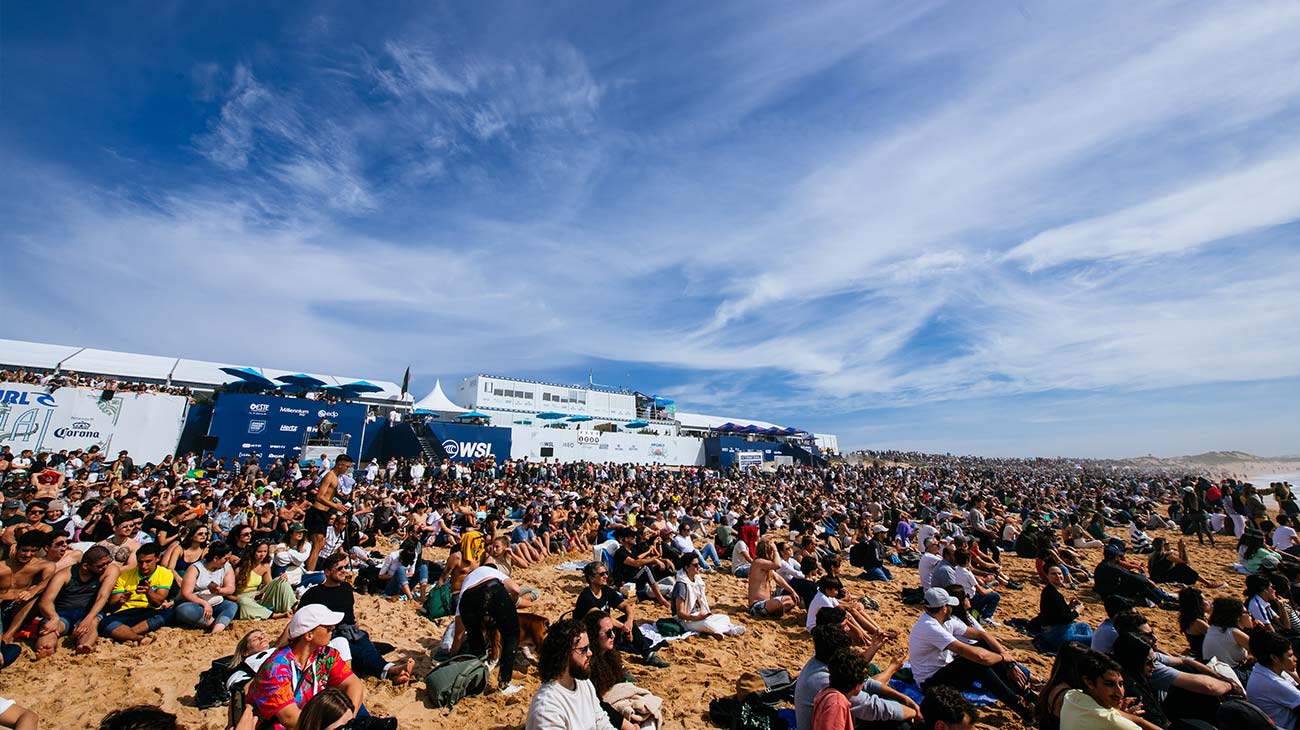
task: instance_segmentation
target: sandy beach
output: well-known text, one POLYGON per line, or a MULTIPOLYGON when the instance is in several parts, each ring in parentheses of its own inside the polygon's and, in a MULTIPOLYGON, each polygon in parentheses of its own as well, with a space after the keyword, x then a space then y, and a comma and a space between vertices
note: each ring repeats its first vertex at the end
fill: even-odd
MULTIPOLYGON (((238 638, 255 625, 274 635, 282 627, 282 621, 236 622, 228 632, 214 636, 173 628, 162 629, 152 646, 129 647, 102 640, 97 654, 76 657, 66 646, 53 658, 34 663, 29 646, 23 657, 0 674, 3 695, 34 709, 42 718, 42 727, 75 729, 96 727, 99 718, 113 708, 151 702, 178 714, 188 729, 224 729, 225 707, 201 711, 192 706, 197 676, 212 660, 229 654, 238 638)), ((795 673, 812 653, 802 610, 778 622, 755 620, 744 614, 745 582, 727 575, 706 576, 714 611, 725 612, 748 628, 744 636, 719 640, 696 637, 671 643, 660 652, 673 666, 663 670, 628 664, 639 683, 665 699, 666 728, 713 728, 707 716, 710 699, 733 694, 736 677, 746 670, 781 666, 795 673)), ((369 679, 367 704, 374 713, 399 717, 401 728, 523 728, 529 700, 539 684, 535 668, 515 675, 526 690, 510 697, 486 695, 467 699, 450 711, 429 707, 420 680, 403 689, 369 679)), ((429 656, 449 618, 434 624, 418 614, 415 606, 358 595, 359 620, 375 640, 394 644, 398 653, 415 657, 417 677, 430 669, 429 656)), ((897 569, 892 584, 848 580, 853 595, 869 594, 881 601, 878 622, 903 633, 898 642, 883 649, 876 662, 905 649, 905 636, 920 611, 899 601, 900 588, 918 585, 916 570, 897 569)), ((553 602, 536 611, 553 619, 571 608, 581 586, 580 573, 557 571, 551 564, 520 571, 521 583, 536 586, 553 602)), ((1022 591, 1005 590, 996 618, 1032 617, 1037 611, 1039 589, 1031 561, 1007 555, 1003 563, 1012 577, 1026 584, 1022 591)), ((1223 594, 1239 595, 1244 583, 1229 567, 1236 541, 1225 538, 1214 548, 1189 544, 1192 565, 1210 580, 1230 582, 1223 594)), ((1026 638, 1007 627, 994 630, 1037 676, 1046 676, 1052 658, 1035 654, 1026 638)), ((1148 610, 1165 651, 1176 653, 1186 649, 1173 612, 1148 610)), ((982 713, 981 723, 993 727, 1024 727, 1013 714, 994 705, 982 713)), ((1083 618, 1095 626, 1105 617, 1098 597, 1086 590, 1078 593, 1084 604, 1083 618)), ((648 603, 639 604, 642 618, 659 618, 648 603)), ((429 557, 441 559, 445 550, 429 550, 429 557)), ((1088 556, 1089 565, 1100 559, 1100 550, 1088 556)))

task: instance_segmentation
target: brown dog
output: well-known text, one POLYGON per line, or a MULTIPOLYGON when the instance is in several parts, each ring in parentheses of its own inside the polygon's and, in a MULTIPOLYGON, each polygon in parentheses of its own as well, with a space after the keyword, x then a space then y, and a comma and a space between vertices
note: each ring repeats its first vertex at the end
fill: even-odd
MULTIPOLYGON (((533 661, 535 657, 524 651, 525 646, 531 646, 534 654, 539 651, 551 622, 543 616, 530 613, 519 613, 520 635, 519 650, 529 661, 533 661)), ((494 663, 498 661, 501 653, 501 639, 500 634, 495 625, 489 618, 484 627, 486 634, 488 650, 488 661, 494 663)))

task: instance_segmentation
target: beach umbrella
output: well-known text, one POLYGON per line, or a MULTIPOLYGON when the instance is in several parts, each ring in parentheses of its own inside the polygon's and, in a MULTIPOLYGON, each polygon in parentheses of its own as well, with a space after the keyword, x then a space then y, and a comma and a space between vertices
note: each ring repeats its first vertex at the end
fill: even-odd
POLYGON ((475 411, 470 411, 456 416, 457 419, 490 419, 491 417, 487 414, 475 411))
POLYGON ((412 414, 426 416, 438 417, 437 412, 432 410, 426 409, 415 409, 412 414))
POLYGON ((369 393, 380 392, 384 389, 367 381, 361 380, 341 385, 340 388, 354 393, 369 393))
POLYGON ((651 397, 655 404, 655 405, 660 406, 672 405, 675 404, 675 400, 668 398, 664 398, 656 395, 652 395, 651 397))
POLYGON ((624 424, 624 428, 643 428, 648 426, 650 424, 648 422, 638 419, 624 424))
POLYGON ((300 373, 291 375, 280 376, 275 379, 281 382, 304 387, 321 387, 327 384, 325 381, 310 375, 300 373))
POLYGON ((593 420, 593 417, 586 415, 582 415, 580 414, 569 417, 567 420, 571 422, 576 422, 589 421, 593 420))
POLYGON ((536 415, 536 418, 544 420, 552 420, 565 418, 566 414, 555 412, 544 412, 536 415))
POLYGON ((254 369, 249 367, 221 367, 220 370, 225 373, 241 379, 245 382, 264 387, 276 387, 275 383, 254 369))

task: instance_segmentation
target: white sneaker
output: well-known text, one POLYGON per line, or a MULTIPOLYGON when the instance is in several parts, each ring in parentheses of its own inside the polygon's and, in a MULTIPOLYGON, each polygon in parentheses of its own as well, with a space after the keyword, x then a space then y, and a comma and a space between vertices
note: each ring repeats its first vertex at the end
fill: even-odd
POLYGON ((513 683, 500 690, 500 694, 507 696, 515 694, 522 691, 523 687, 521 685, 513 684, 513 683))

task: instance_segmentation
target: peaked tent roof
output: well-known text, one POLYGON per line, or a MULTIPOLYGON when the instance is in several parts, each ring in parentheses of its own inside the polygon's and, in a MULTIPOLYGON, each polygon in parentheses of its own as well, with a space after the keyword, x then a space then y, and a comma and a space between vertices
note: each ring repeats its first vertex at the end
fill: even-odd
POLYGON ((429 394, 414 404, 413 408, 445 413, 465 413, 469 410, 458 406, 447 397, 441 388, 440 381, 435 381, 435 387, 429 394))

